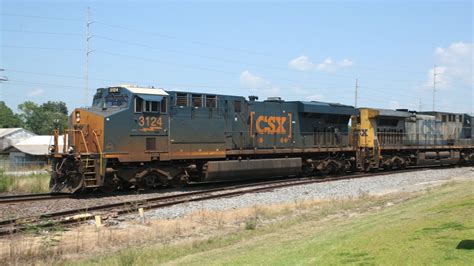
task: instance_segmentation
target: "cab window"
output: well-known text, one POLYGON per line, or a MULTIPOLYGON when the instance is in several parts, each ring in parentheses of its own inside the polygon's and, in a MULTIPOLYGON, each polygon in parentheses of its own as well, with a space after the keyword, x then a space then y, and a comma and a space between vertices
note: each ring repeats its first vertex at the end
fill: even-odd
POLYGON ((160 101, 146 101, 139 97, 135 97, 135 104, 134 102, 135 108, 135 113, 147 112, 150 113, 156 113, 160 112, 162 113, 166 113, 167 107, 167 102, 166 98, 164 98, 160 101))
POLYGON ((144 107, 145 105, 144 111, 146 112, 150 112, 154 113, 158 112, 159 108, 158 109, 159 103, 160 102, 154 101, 144 101, 145 103, 144 107))
POLYGON ((162 101, 161 102, 161 108, 160 112, 162 113, 166 113, 167 111, 167 98, 163 97, 162 101))
POLYGON ((135 113, 141 113, 143 110, 143 101, 144 103, 143 99, 139 98, 140 97, 135 97, 135 113))

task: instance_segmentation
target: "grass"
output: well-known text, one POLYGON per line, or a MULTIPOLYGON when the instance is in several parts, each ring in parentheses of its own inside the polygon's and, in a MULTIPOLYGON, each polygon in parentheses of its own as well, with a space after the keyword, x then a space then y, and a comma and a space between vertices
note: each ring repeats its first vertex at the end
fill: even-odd
MULTIPOLYGON (((366 197, 353 201, 334 202, 328 206, 298 204, 298 210, 283 209, 280 213, 294 214, 276 222, 265 224, 259 223, 258 227, 249 226, 244 220, 242 228, 236 232, 189 243, 172 245, 143 245, 138 248, 130 248, 88 260, 72 263, 83 265, 153 265, 166 263, 198 265, 247 264, 283 265, 304 264, 435 264, 470 265, 474 257, 473 250, 456 248, 460 242, 473 243, 465 240, 474 240, 474 182, 466 182, 458 184, 447 184, 419 196, 397 195, 376 199, 366 197)), ((265 216, 277 219, 268 211, 251 214, 250 219, 265 216)))
POLYGON ((11 192, 34 193, 42 193, 49 192, 49 186, 50 174, 35 174, 24 176, 18 176, 6 175, 0 172, 0 192, 11 192))

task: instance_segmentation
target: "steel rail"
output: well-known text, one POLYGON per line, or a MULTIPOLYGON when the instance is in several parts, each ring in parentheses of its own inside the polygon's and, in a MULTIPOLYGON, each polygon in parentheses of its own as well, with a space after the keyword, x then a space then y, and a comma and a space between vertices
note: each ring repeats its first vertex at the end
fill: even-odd
MULTIPOLYGON (((33 217, 20 218, 0 221, 0 235, 6 235, 18 233, 32 227, 43 228, 80 223, 94 218, 95 215, 118 215, 129 214, 141 208, 148 209, 155 209, 190 202, 194 202, 212 199, 231 197, 251 193, 269 191, 281 188, 307 184, 327 182, 393 174, 419 171, 434 168, 433 166, 424 166, 422 167, 416 167, 395 171, 368 173, 359 173, 340 176, 332 176, 320 179, 310 178, 312 177, 275 180, 264 182, 254 183, 223 187, 164 196, 160 196, 141 200, 136 200, 95 206, 45 214, 33 217)), ((437 169, 441 166, 435 166, 437 169)))
POLYGON ((24 202, 42 200, 50 200, 62 198, 68 198, 73 196, 71 194, 61 193, 62 194, 54 193, 39 193, 37 194, 24 194, 18 195, 0 196, 0 204, 24 202))

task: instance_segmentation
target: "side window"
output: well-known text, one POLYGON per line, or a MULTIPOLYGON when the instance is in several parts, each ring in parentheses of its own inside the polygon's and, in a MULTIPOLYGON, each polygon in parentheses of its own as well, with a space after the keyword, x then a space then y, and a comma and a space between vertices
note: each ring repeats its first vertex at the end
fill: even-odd
POLYGON ((446 122, 447 120, 447 116, 446 115, 442 115, 442 122, 446 122))
POLYGON ((236 113, 240 113, 241 111, 241 101, 239 100, 235 100, 234 103, 234 110, 236 113))
POLYGON ((461 115, 459 115, 459 122, 463 122, 463 116, 461 115))
POLYGON ((217 96, 213 95, 207 95, 206 98, 206 107, 216 108, 217 106, 217 96))
POLYGON ((143 99, 139 98, 140 97, 135 97, 135 104, 134 102, 135 109, 135 113, 141 113, 143 110, 143 99))
POLYGON ((158 112, 159 108, 159 102, 155 101, 145 101, 145 112, 150 112, 154 113, 158 112))
POLYGON ((188 106, 188 95, 183 93, 177 93, 176 100, 176 105, 179 106, 188 106))
POLYGON ((200 94, 192 94, 192 107, 202 107, 202 95, 200 94))
POLYGON ((167 111, 167 98, 165 97, 164 96, 161 102, 161 108, 160 112, 162 113, 166 113, 167 111))

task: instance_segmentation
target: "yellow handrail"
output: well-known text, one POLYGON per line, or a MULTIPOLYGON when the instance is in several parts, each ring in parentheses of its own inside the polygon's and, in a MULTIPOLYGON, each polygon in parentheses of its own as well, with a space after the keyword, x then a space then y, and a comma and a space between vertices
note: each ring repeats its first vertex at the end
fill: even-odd
POLYGON ((93 129, 93 133, 95 137, 97 144, 97 145, 99 152, 99 156, 100 174, 102 177, 102 152, 99 140, 98 141, 98 136, 95 129, 94 131, 93 129))

